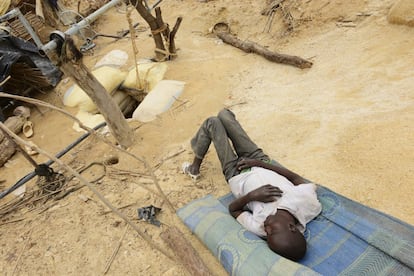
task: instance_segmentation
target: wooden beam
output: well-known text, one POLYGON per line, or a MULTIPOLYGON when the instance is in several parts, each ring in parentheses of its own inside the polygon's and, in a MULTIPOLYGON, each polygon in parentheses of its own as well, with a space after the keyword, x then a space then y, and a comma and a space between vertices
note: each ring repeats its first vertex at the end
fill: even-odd
POLYGON ((60 68, 66 76, 71 77, 76 82, 79 87, 83 89, 96 105, 99 111, 104 117, 111 132, 118 143, 122 146, 126 148, 130 147, 133 143, 133 133, 118 106, 107 91, 82 62, 82 55, 76 48, 72 39, 67 38, 62 48, 61 55, 61 60, 60 68))
POLYGON ((266 48, 256 43, 249 41, 243 41, 231 34, 227 32, 220 32, 215 34, 224 42, 242 50, 247 53, 254 53, 262 56, 268 60, 273 62, 285 64, 294 66, 303 69, 312 67, 312 62, 309 61, 297 56, 293 56, 270 51, 266 48))

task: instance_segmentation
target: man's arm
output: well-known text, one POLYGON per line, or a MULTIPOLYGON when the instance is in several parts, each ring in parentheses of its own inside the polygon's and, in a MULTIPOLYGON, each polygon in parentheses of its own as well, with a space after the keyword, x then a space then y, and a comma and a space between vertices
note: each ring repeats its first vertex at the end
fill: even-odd
POLYGON ((278 197, 282 196, 282 191, 277 187, 268 184, 254 190, 243 196, 233 201, 229 206, 229 211, 232 216, 236 218, 244 211, 243 209, 245 205, 252 201, 258 201, 266 203, 275 201, 278 197))
POLYGON ((295 185, 298 185, 310 182, 308 181, 299 175, 281 166, 275 165, 261 161, 261 160, 243 158, 241 161, 239 161, 237 165, 239 170, 241 170, 252 167, 261 167, 266 169, 271 170, 285 177, 291 182, 295 185))
POLYGON ((243 209, 245 205, 251 201, 248 194, 237 199, 230 203, 229 207, 229 211, 231 215, 235 218, 236 218, 244 211, 243 209))

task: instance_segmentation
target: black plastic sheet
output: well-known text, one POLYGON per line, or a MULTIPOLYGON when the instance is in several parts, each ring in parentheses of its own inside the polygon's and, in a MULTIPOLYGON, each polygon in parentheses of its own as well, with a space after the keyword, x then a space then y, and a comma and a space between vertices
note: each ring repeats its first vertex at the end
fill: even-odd
POLYGON ((0 34, 0 83, 9 76, 12 66, 17 62, 21 62, 25 63, 31 67, 39 69, 47 79, 51 87, 55 87, 61 79, 62 73, 48 58, 40 55, 37 46, 25 40, 6 34, 0 34))

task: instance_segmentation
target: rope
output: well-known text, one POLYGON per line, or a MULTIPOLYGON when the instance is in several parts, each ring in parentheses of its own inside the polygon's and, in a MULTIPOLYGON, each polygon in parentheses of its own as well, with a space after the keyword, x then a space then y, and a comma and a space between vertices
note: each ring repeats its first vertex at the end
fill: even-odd
POLYGON ((159 28, 155 30, 151 30, 151 33, 154 35, 158 34, 166 30, 168 26, 169 25, 165 24, 159 28))
POLYGON ((155 52, 158 52, 164 54, 164 59, 159 61, 164 61, 168 59, 169 59, 169 57, 173 56, 177 56, 177 54, 175 53, 170 53, 169 50, 164 50, 157 48, 155 48, 155 52))

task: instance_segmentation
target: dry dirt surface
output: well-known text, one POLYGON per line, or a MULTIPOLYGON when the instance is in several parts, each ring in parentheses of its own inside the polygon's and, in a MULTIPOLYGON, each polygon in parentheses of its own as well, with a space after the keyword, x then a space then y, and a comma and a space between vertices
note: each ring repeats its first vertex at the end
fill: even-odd
MULTIPOLYGON (((139 161, 91 136, 61 159, 76 170, 93 162, 101 162, 112 156, 118 156, 119 164, 107 166, 106 175, 93 186, 110 202, 117 207, 160 247, 171 252, 159 236, 162 231, 174 225, 180 229, 198 252, 212 272, 220 276, 226 273, 204 245, 188 231, 161 196, 149 175, 153 172, 160 186, 175 209, 208 194, 220 196, 229 192, 213 148, 209 151, 202 168, 202 178, 195 183, 180 172, 181 163, 193 159, 189 141, 205 118, 216 114, 223 107, 231 108, 252 138, 272 157, 294 171, 345 196, 414 225, 413 177, 414 167, 414 99, 413 64, 414 28, 402 25, 392 25, 387 22, 387 15, 394 0, 354 0, 346 1, 312 0, 306 1, 284 0, 284 12, 278 10, 272 19, 261 14, 266 1, 194 0, 165 0, 161 4, 164 20, 172 26, 179 15, 184 18, 176 39, 179 55, 169 63, 165 78, 187 82, 184 92, 170 110, 149 123, 129 123, 134 130, 135 144, 127 151, 150 164, 150 171, 139 161), (314 63, 312 68, 304 70, 270 62, 255 54, 247 54, 218 40, 209 30, 216 22, 226 22, 240 39, 253 41, 273 51, 304 57, 314 63), (162 224, 160 228, 137 219, 137 208, 152 205, 163 208, 158 217, 162 224)), ((102 275, 111 262, 107 275, 188 275, 184 267, 154 248, 118 216, 110 212, 90 189, 84 187, 60 200, 26 207, 0 219, 0 275, 102 275)), ((81 135, 72 129, 73 122, 65 116, 42 107, 33 111, 34 135, 30 140, 54 155, 81 135)), ((134 64, 130 39, 116 41, 105 38, 97 38, 97 47, 84 58, 90 69, 108 51, 118 49, 128 52, 130 58, 124 69, 134 64)), ((0 172, 2 190, 34 169, 17 153, 0 172)), ((100 18, 93 27, 97 32, 114 33, 129 26, 121 8, 114 8, 100 18)), ((141 29, 136 40, 139 49, 138 58, 154 57, 154 43, 143 19, 135 13, 134 22, 140 22, 141 29)), ((72 82, 65 78, 56 90, 39 98, 62 107, 62 96, 72 82)), ((89 180, 103 174, 102 167, 94 166, 83 174, 89 180)), ((12 194, 0 201, 1 206, 14 198, 12 194)), ((49 159, 43 156, 35 156, 38 163, 49 159)), ((65 172, 61 167, 53 165, 54 170, 65 172)), ((34 181, 29 181, 26 188, 34 187, 34 181)), ((68 185, 80 183, 75 177, 68 185)), ((65 108, 73 114, 78 110, 65 108)))

